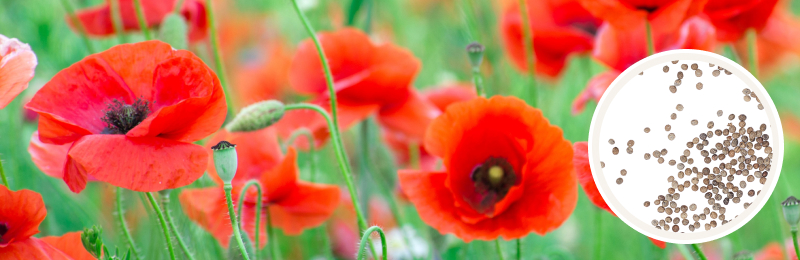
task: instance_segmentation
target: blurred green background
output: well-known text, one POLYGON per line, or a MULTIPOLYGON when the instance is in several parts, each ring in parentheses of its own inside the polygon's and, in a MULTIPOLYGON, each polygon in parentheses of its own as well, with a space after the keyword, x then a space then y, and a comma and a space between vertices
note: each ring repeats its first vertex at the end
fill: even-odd
MULTIPOLYGON (((36 54, 39 64, 29 88, 0 113, 0 156, 13 190, 30 189, 42 194, 49 211, 38 236, 57 235, 95 225, 104 227, 106 242, 111 245, 123 245, 113 213, 113 187, 92 182, 82 194, 71 193, 62 181, 45 176, 32 162, 27 150, 31 134, 36 130, 36 123, 24 120, 23 102, 59 71, 89 54, 80 37, 67 26, 62 0, 0 0, 0 34, 28 43, 36 54)), ((464 47, 474 40, 486 45, 485 83, 490 94, 515 95, 530 101, 530 93, 524 89, 529 79, 513 67, 504 52, 498 31, 499 5, 489 0, 413 1, 399 0, 365 0, 372 4, 357 15, 356 26, 362 27, 367 13, 371 13, 373 35, 378 39, 391 41, 412 51, 424 64, 414 84, 420 90, 450 81, 470 82, 471 74, 464 47)), ((678 254, 679 245, 670 245, 664 250, 657 248, 644 236, 630 228, 617 218, 595 207, 581 191, 577 207, 571 217, 557 230, 544 236, 530 235, 523 240, 523 259, 592 259, 596 243, 600 239, 601 259, 667 259, 678 254)), ((761 212, 740 230, 711 243, 708 254, 728 259, 741 250, 757 252, 770 243, 790 240, 789 228, 783 219, 779 202, 791 195, 800 195, 800 175, 800 143, 787 137, 784 165, 777 189, 761 212)), ((551 122, 563 128, 566 138, 573 142, 586 140, 594 107, 594 102, 582 113, 573 116, 570 111, 571 103, 592 76, 606 69, 584 54, 571 59, 561 79, 539 82, 539 106, 551 122)), ((288 0, 226 0, 224 4, 233 5, 236 12, 259 15, 259 22, 293 49, 306 35, 288 0)), ((164 259, 166 253, 161 232, 150 206, 138 194, 128 192, 124 194, 128 220, 136 242, 148 259, 164 259)), ((363 175, 364 168, 353 162, 355 170, 361 169, 359 181, 360 192, 379 196, 379 191, 369 182, 380 181, 392 184, 396 167, 388 151, 377 139, 375 120, 369 120, 361 127, 356 127, 345 133, 345 144, 353 159, 359 159, 357 136, 360 131, 371 131, 374 143, 367 148, 378 152, 369 153, 376 165, 371 175, 363 175)), ((791 64, 763 81, 784 119, 789 114, 800 115, 800 65, 791 64)), ((198 259, 219 259, 228 255, 211 236, 186 218, 177 202, 178 189, 172 192, 173 203, 169 205, 180 231, 198 259)), ((310 230, 298 237, 279 236, 281 253, 285 259, 309 259, 328 256, 321 240, 322 227, 310 230)), ((318 31, 341 28, 350 1, 304 0, 307 15, 318 31)), ((466 244, 451 237, 438 237, 437 252, 445 259, 484 259, 497 257, 494 243, 478 241, 466 244)), ((329 145, 317 154, 321 182, 343 183, 335 165, 333 149, 329 145)), ((400 203, 405 216, 421 233, 433 232, 420 221, 411 205, 400 203)), ((90 40, 98 52, 119 43, 116 37, 90 40)), ((189 48, 213 67, 206 42, 189 48)), ((73 7, 84 8, 101 4, 103 0, 71 0, 73 7)), ((302 153, 300 163, 303 179, 309 175, 307 164, 308 154, 302 153)), ((501 243, 507 258, 515 255, 514 242, 501 243)), ((207 176, 188 187, 202 187, 214 185, 207 176)), ((132 42, 145 40, 141 33, 129 33, 127 41, 132 42)), ((800 10, 800 1, 793 1, 791 5, 796 16, 800 10)), ((240 57, 226 57, 226 63, 236 63, 240 57)))

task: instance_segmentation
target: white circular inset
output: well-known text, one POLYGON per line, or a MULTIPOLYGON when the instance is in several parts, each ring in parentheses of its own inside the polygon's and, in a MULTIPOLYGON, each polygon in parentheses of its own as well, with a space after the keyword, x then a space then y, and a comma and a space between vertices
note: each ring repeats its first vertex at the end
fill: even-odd
POLYGON ((764 206, 775 187, 779 176, 783 157, 783 135, 779 117, 773 102, 764 88, 749 72, 731 60, 713 53, 695 50, 673 50, 652 55, 631 66, 617 77, 606 91, 598 104, 592 120, 589 139, 589 158, 594 179, 599 191, 611 209, 628 225, 647 236, 667 242, 684 244, 707 242, 729 234, 744 225, 764 206))

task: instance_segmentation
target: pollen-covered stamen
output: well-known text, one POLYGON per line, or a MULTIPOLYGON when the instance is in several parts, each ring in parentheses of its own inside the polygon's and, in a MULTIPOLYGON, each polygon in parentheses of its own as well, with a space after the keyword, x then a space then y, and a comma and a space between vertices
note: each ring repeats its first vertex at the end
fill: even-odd
POLYGON ((477 210, 482 211, 491 209, 493 205, 503 199, 511 188, 517 183, 517 177, 513 167, 506 159, 498 157, 490 157, 481 164, 474 167, 471 174, 471 179, 473 180, 476 190, 482 197, 478 205, 472 205, 478 207, 477 210))
POLYGON ((104 109, 104 116, 100 119, 106 123, 106 127, 103 131, 104 134, 125 134, 146 119, 150 111, 149 102, 139 97, 133 104, 125 104, 115 98, 105 111, 104 109))

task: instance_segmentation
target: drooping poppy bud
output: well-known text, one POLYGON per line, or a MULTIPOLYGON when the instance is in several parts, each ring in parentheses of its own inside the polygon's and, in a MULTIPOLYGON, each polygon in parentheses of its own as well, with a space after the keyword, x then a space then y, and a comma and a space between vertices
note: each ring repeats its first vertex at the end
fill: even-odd
POLYGON ((188 31, 188 27, 184 18, 180 15, 175 13, 171 13, 165 17, 160 27, 159 34, 159 39, 171 45, 175 49, 188 49, 188 40, 189 42, 187 31, 188 31))
POLYGON ((789 196, 785 201, 781 203, 783 210, 783 212, 785 219, 788 223, 793 231, 797 231, 797 225, 800 220, 800 200, 799 200, 793 196, 789 196))
POLYGON ((213 157, 215 166, 218 176, 222 179, 223 183, 229 185, 235 176, 238 164, 238 159, 235 147, 235 145, 230 143, 226 141, 221 141, 216 145, 211 148, 214 152, 213 153, 213 157))
POLYGON ((227 125, 226 129, 230 132, 247 132, 256 131, 272 125, 278 121, 283 117, 286 108, 282 102, 275 100, 268 100, 253 104, 242 109, 231 122, 227 125))

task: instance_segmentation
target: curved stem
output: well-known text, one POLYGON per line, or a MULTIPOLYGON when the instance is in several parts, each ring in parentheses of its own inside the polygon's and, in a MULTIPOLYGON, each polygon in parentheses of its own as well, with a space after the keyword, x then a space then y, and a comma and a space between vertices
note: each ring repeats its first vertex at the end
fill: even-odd
POLYGON ((530 85, 527 87, 530 89, 531 97, 531 105, 536 108, 538 101, 538 93, 535 74, 535 60, 534 43, 528 9, 527 0, 518 0, 523 27, 522 37, 524 46, 525 60, 530 76, 530 85))
POLYGON ((604 213, 599 210, 601 209, 594 210, 595 214, 595 227, 594 250, 594 258, 592 259, 601 259, 602 251, 602 214, 604 213))
MULTIPOLYGON (((260 245, 259 240, 261 212, 263 203, 263 199, 262 189, 260 183, 256 180, 249 180, 243 187, 240 194, 240 197, 237 203, 237 218, 241 223, 241 218, 242 204, 245 199, 246 193, 250 186, 255 186, 257 190, 257 196, 255 217, 256 217, 255 221, 254 242, 255 254, 257 258, 260 245)), ((268 241, 272 241, 270 237, 268 241)))
POLYGON ((126 239, 135 259, 141 259, 135 244, 125 220, 124 215, 122 208, 122 188, 116 186, 116 208, 115 208, 118 219, 120 225, 120 229, 121 229, 126 239))
POLYGON ((707 260, 707 259, 700 248, 697 244, 692 244, 693 249, 695 250, 700 260, 707 260))
POLYGON ((795 253, 797 258, 800 259, 800 248, 798 248, 798 240, 797 235, 798 231, 795 229, 794 228, 791 232, 792 236, 795 253))
POLYGON ((146 17, 142 8, 141 1, 142 0, 133 0, 133 2, 138 22, 146 40, 151 40, 152 38, 148 26, 147 27, 146 17))
POLYGON ((215 68, 218 77, 223 87, 223 91, 224 91, 229 113, 232 113, 237 104, 234 103, 230 89, 231 88, 227 81, 226 71, 224 65, 222 56, 220 50, 219 43, 213 10, 213 0, 206 0, 206 8, 209 26, 211 45, 213 52, 215 68))
POLYGON ((748 56, 749 66, 752 73, 757 79, 759 74, 757 63, 758 63, 757 42, 757 32, 752 28, 747 30, 746 34, 748 47, 748 56))
POLYGON ((387 259, 387 247, 385 235, 383 231, 380 227, 376 226, 369 227, 363 234, 361 241, 359 245, 359 249, 357 259, 360 260, 366 259, 366 250, 365 245, 368 243, 370 235, 374 232, 378 232, 380 236, 382 247, 382 259, 385 260, 387 259))
POLYGON ((646 34, 647 52, 648 56, 653 55, 655 52, 653 37, 652 32, 651 24, 647 18, 645 17, 646 34))
POLYGON ((127 43, 127 39, 124 32, 124 27, 122 24, 120 8, 120 0, 110 0, 110 10, 112 18, 112 22, 114 29, 117 33, 121 44, 127 43))
POLYGON ((289 136, 281 149, 285 152, 291 144, 293 144, 297 137, 301 135, 307 136, 308 143, 309 155, 310 157, 309 162, 309 166, 311 174, 309 178, 309 182, 314 182, 316 175, 316 168, 315 170, 316 162, 315 150, 316 146, 315 141, 313 134, 309 129, 303 127, 296 130, 289 136))
POLYGON ((506 258, 503 256, 503 252, 501 246, 500 239, 498 238, 499 239, 495 239, 495 246, 497 251, 498 257, 498 259, 503 260, 506 258))
POLYGON ((226 201, 228 209, 229 217, 231 221, 233 231, 237 241, 239 247, 241 252, 244 259, 248 260, 250 259, 247 253, 246 248, 242 239, 236 215, 235 215, 233 207, 232 194, 231 196, 232 185, 229 183, 225 183, 223 188, 226 197, 226 201))
POLYGON ((89 40, 86 34, 85 29, 82 24, 78 19, 74 12, 73 5, 69 2, 71 0, 61 0, 62 4, 66 11, 69 18, 72 22, 76 26, 83 41, 87 49, 91 53, 95 53, 94 47, 89 40))
POLYGON ((171 212, 169 208, 170 198, 170 192, 161 193, 161 200, 163 208, 167 223, 174 234, 179 245, 186 256, 188 258, 191 260, 195 259, 193 255, 186 245, 175 224, 171 215, 171 212))
MULTIPOLYGON (((347 185, 356 213, 358 221, 359 231, 364 231, 367 227, 367 223, 360 205, 357 200, 358 196, 352 180, 352 173, 347 156, 344 150, 338 126, 337 109, 337 100, 332 73, 321 45, 314 31, 309 22, 299 7, 296 0, 292 0, 294 8, 301 20, 303 24, 314 43, 322 64, 324 71, 327 85, 329 92, 330 104, 332 117, 328 115, 326 111, 319 106, 311 105, 304 107, 295 107, 298 108, 310 108, 315 110, 321 114, 326 118, 329 128, 330 133, 336 149, 337 159, 344 179, 347 185)), ((287 105, 286 110, 290 109, 291 105, 287 105)))
POLYGON ((279 248, 277 243, 277 239, 274 233, 274 231, 271 220, 271 215, 269 211, 269 207, 267 207, 267 228, 269 244, 271 245, 270 248, 271 260, 277 260, 279 259, 278 252, 279 248))
POLYGON ((0 178, 2 181, 3 185, 10 189, 9 183, 5 174, 5 172, 3 168, 2 161, 0 158, 0 178))
POLYGON ((170 259, 174 260, 176 259, 167 224, 162 211, 160 207, 153 196, 151 192, 145 192, 146 195, 151 204, 159 219, 168 249, 170 255, 170 259))

